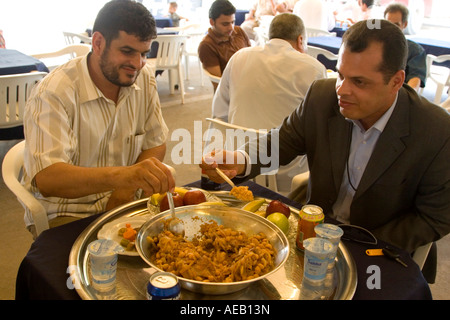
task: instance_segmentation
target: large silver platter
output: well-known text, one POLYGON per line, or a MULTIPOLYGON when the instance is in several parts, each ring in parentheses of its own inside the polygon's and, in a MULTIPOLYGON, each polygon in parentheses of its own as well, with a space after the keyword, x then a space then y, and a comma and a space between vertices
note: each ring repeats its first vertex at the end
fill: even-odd
MULTIPOLYGON (((75 270, 71 277, 77 282, 76 289, 81 298, 87 300, 109 299, 132 300, 139 300, 146 299, 146 287, 149 277, 158 270, 148 265, 140 256, 128 256, 120 255, 118 260, 116 288, 115 292, 105 295, 97 292, 90 286, 87 247, 89 243, 97 239, 97 233, 105 224, 118 218, 140 216, 151 218, 155 215, 149 214, 147 207, 147 199, 142 199, 117 208, 104 214, 85 229, 75 241, 69 256, 69 266, 75 270)), ((296 249, 295 240, 299 213, 297 209, 291 207, 290 230, 287 236, 290 247, 289 257, 282 267, 272 274, 259 281, 255 282, 236 292, 223 295, 207 295, 193 292, 185 289, 181 290, 181 299, 226 299, 230 300, 239 299, 264 299, 277 300, 300 299, 300 289, 303 273, 303 252, 296 249)), ((351 300, 356 289, 357 281, 356 265, 347 248, 341 243, 338 250, 335 269, 337 283, 335 291, 331 298, 335 300, 351 300)), ((231 201, 228 192, 213 193, 230 206, 242 207, 242 203, 231 201)))

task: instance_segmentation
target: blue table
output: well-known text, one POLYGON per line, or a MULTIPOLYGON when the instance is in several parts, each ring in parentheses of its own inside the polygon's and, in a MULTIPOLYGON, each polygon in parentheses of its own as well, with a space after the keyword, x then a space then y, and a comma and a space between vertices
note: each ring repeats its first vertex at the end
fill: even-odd
POLYGON ((173 23, 171 19, 172 18, 161 16, 157 16, 155 17, 156 25, 158 28, 173 27, 173 23))
POLYGON ((235 15, 235 25, 240 26, 245 20, 245 15, 249 13, 249 10, 245 10, 237 9, 235 15))
MULTIPOLYGON (((447 54, 450 54, 450 42, 448 41, 424 38, 414 36, 407 38, 421 45, 425 50, 427 54, 432 54, 436 56, 447 54)), ((322 48, 337 54, 342 42, 342 37, 337 37, 322 36, 318 37, 312 37, 308 39, 308 44, 314 46, 322 48)), ((328 69, 335 69, 336 61, 332 61, 326 64, 328 69), (331 68, 328 66, 332 66, 331 68)), ((450 68, 450 62, 442 64, 450 68)))
POLYGON ((14 74, 27 73, 32 71, 36 71, 49 72, 48 68, 47 68, 43 62, 35 58, 22 53, 16 50, 8 49, 0 49, 0 75, 7 75, 14 74))
MULTIPOLYGON (((8 75, 15 74, 28 73, 32 71, 36 71, 49 72, 49 71, 45 64, 41 61, 35 58, 22 53, 16 50, 8 49, 0 49, 0 75, 8 75)), ((0 140, 24 139, 23 126, 17 126, 10 128, 4 128, 0 130, 0 140)))

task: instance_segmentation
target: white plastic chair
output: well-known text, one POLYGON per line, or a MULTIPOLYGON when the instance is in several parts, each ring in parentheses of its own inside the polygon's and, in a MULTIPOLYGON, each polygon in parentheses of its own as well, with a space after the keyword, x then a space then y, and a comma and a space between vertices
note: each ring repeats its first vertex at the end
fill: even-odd
POLYGON ((435 56, 427 53, 427 82, 431 80, 437 85, 434 101, 434 103, 438 105, 441 104, 441 100, 443 92, 445 87, 448 87, 448 91, 450 88, 450 68, 443 66, 434 65, 433 63, 442 63, 450 60, 450 55, 445 55, 435 56))
POLYGON ((185 101, 184 96, 185 94, 183 73, 181 60, 187 37, 186 36, 172 35, 160 35, 152 42, 158 43, 158 50, 155 58, 147 59, 147 63, 151 65, 154 70, 169 70, 169 79, 170 93, 174 94, 175 79, 173 72, 178 72, 178 79, 180 86, 180 92, 183 105, 185 101))
POLYGON ((330 32, 326 30, 319 29, 313 28, 308 28, 307 26, 306 31, 308 39, 309 38, 313 37, 326 36, 336 36, 336 33, 334 32, 330 32))
POLYGON ((204 86, 204 79, 202 69, 202 64, 199 58, 198 53, 198 46, 205 36, 206 33, 200 29, 200 24, 198 27, 193 29, 188 29, 181 34, 187 36, 186 45, 183 51, 183 54, 185 66, 185 77, 187 81, 189 78, 189 63, 190 57, 196 57, 198 66, 200 72, 201 82, 202 86, 204 86))
POLYGON ((307 54, 317 59, 319 55, 322 55, 329 60, 333 60, 333 61, 338 59, 338 55, 333 53, 332 52, 322 48, 314 46, 308 45, 307 48, 307 54))
POLYGON ((23 125, 23 118, 26 102, 34 85, 48 74, 45 72, 31 72, 29 73, 8 75, 0 76, 0 128, 11 128, 23 125))
POLYGON ((4 158, 2 166, 2 171, 3 179, 6 185, 14 194, 22 205, 23 206, 29 209, 36 228, 36 234, 38 235, 43 231, 49 228, 47 213, 45 209, 32 193, 25 188, 21 183, 21 180, 23 172, 23 156, 25 144, 25 141, 23 140, 11 148, 7 153, 4 158))
MULTIPOLYGON (((245 132, 255 133, 256 138, 260 133, 260 131, 252 128, 248 128, 229 123, 216 118, 206 118, 207 121, 210 122, 209 129, 218 129, 222 134, 224 138, 225 143, 226 129, 241 130, 245 132)), ((269 174, 265 175, 260 175, 254 178, 253 181, 263 186, 276 192, 278 192, 277 180, 276 179, 276 174, 269 174)), ((205 142, 206 148, 209 141, 210 141, 210 137, 208 137, 206 143, 205 142)))
POLYGON ((42 53, 32 54, 32 56, 40 60, 45 60, 44 62, 50 71, 54 69, 58 66, 69 60, 79 56, 83 56, 89 53, 91 49, 91 46, 86 44, 71 44, 58 51, 42 53))
POLYGON ((67 32, 63 32, 63 34, 65 41, 67 45, 74 44, 84 43, 87 44, 92 44, 92 38, 86 35, 77 33, 67 32))

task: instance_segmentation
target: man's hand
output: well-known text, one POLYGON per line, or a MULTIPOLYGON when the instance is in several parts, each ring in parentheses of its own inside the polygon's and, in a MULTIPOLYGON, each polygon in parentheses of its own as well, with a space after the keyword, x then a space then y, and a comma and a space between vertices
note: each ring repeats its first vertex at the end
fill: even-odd
POLYGON ((224 182, 223 178, 218 175, 215 169, 218 167, 231 179, 238 175, 242 175, 245 171, 245 163, 238 163, 238 151, 230 151, 222 150, 220 151, 214 151, 207 155, 202 158, 202 164, 199 165, 202 170, 202 173, 208 175, 209 179, 215 182, 220 183, 224 182))

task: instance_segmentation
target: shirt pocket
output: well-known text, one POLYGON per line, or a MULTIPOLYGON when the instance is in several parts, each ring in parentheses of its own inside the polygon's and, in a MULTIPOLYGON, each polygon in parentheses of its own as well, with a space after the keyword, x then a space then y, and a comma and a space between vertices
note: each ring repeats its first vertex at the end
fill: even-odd
POLYGON ((127 162, 129 166, 130 165, 135 164, 138 158, 141 153, 144 141, 145 135, 146 134, 141 134, 137 135, 130 135, 127 140, 128 148, 129 152, 128 153, 128 158, 127 162))

